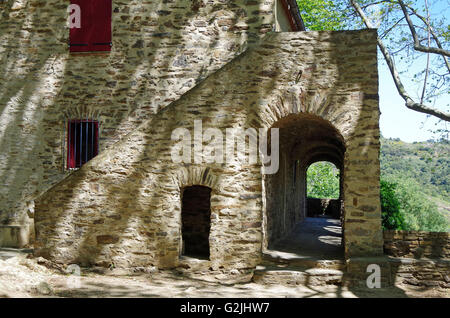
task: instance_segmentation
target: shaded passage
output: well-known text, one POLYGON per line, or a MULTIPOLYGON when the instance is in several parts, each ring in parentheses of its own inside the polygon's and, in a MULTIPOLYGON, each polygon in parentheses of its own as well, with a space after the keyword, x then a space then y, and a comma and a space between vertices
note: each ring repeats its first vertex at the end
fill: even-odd
POLYGON ((342 245, 342 230, 340 220, 321 217, 312 218, 308 217, 302 222, 297 224, 288 236, 276 242, 271 250, 266 252, 272 256, 283 257, 306 258, 325 259, 344 259, 344 251, 342 245))
MULTIPOLYGON (((307 198, 308 187, 313 188, 312 184, 307 185, 307 172, 309 167, 316 162, 325 161, 330 162, 338 171, 343 171, 344 154, 346 150, 344 140, 339 131, 329 122, 317 116, 309 114, 292 114, 276 122, 272 128, 279 128, 279 139, 280 169, 276 174, 264 176, 265 214, 265 244, 269 249, 273 249, 275 244, 291 232, 301 222, 307 217, 323 214, 324 210, 320 201, 317 207, 308 206, 311 199, 307 198)), ((319 189, 323 189, 327 180, 320 170, 312 179, 317 183, 319 189)), ((343 193, 342 188, 344 177, 342 172, 334 184, 337 197, 343 193)), ((337 213, 331 214, 335 218, 340 218, 340 207, 336 206, 337 213)), ((322 193, 323 196, 329 197, 329 193, 322 193)))

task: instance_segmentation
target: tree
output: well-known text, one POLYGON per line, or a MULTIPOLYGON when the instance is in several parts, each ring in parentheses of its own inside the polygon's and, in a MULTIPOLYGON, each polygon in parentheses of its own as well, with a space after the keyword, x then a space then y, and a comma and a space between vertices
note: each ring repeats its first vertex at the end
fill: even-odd
POLYGON ((422 8, 415 2, 407 0, 383 0, 379 1, 367 0, 339 0, 335 1, 317 0, 296 0, 304 17, 306 26, 311 30, 339 30, 359 27, 364 24, 367 28, 378 28, 379 32, 377 42, 391 73, 398 92, 405 102, 407 108, 436 117, 444 121, 450 121, 450 113, 434 106, 435 101, 444 94, 448 95, 450 88, 449 80, 450 72, 449 52, 450 27, 445 18, 432 18, 430 7, 430 1, 434 4, 447 0, 424 0, 422 8), (410 76, 416 84, 421 83, 421 88, 418 95, 414 96, 405 88, 402 74, 407 73, 413 63, 424 55, 426 60, 423 69, 410 76), (399 71, 399 66, 403 67, 404 71, 399 71), (324 21, 321 27, 320 20, 324 21))
POLYGON ((403 215, 405 223, 404 228, 407 230, 414 230, 436 232, 444 232, 449 231, 449 223, 443 214, 439 212, 436 204, 426 199, 419 184, 414 179, 396 179, 397 185, 396 194, 400 204, 400 213, 403 215))
POLYGON ((437 206, 433 203, 426 199, 419 184, 414 179, 408 179, 403 178, 399 179, 380 180, 381 187, 380 191, 382 215, 382 225, 384 229, 407 230, 438 232, 445 232, 450 230, 449 223, 443 214, 439 212, 437 206))
POLYGON ((380 183, 380 198, 381 202, 382 222, 382 228, 392 230, 405 230, 404 217, 400 210, 400 202, 398 199, 395 191, 397 187, 397 183, 381 180, 380 183))
POLYGON ((308 30, 320 31, 327 30, 342 30, 347 27, 346 14, 347 9, 345 5, 343 5, 342 1, 322 0, 297 0, 305 25, 308 30))
POLYGON ((315 198, 326 198, 335 199, 339 198, 339 170, 332 164, 328 162, 318 162, 313 164, 308 168, 307 173, 307 196, 315 198))

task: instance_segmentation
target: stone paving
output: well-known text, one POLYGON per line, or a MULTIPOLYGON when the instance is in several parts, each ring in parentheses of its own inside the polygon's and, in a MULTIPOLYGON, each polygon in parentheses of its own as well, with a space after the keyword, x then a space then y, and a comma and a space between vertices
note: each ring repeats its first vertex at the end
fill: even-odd
POLYGON ((311 259, 344 260, 344 251, 341 244, 342 236, 342 229, 340 224, 340 220, 321 217, 307 218, 302 222, 296 225, 293 231, 285 238, 279 241, 265 253, 273 257, 279 257, 287 259, 311 259))
POLYGON ((21 256, 25 256, 32 253, 32 249, 25 249, 7 248, 0 248, 0 260, 6 261, 7 260, 11 258, 21 256))
POLYGON ((448 291, 440 288, 431 288, 401 285, 373 290, 338 286, 307 286, 299 285, 293 286, 267 285, 250 282, 227 284, 185 277, 180 271, 155 271, 151 273, 127 274, 114 270, 101 275, 82 269, 79 286, 73 289, 73 277, 38 264, 38 260, 28 257, 30 250, 3 249, 0 252, 0 297, 180 297, 184 298, 195 297, 246 298, 252 297, 277 298, 327 298, 384 297, 388 298, 421 297, 449 297, 448 291))

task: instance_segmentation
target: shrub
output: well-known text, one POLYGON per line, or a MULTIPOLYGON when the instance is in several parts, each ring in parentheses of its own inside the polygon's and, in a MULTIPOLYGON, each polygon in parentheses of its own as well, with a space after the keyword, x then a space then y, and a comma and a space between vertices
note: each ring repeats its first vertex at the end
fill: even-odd
POLYGON ((395 192, 397 185, 396 183, 382 180, 380 182, 380 197, 381 201, 382 221, 382 225, 383 229, 396 230, 403 230, 405 227, 403 214, 400 211, 400 203, 395 192))

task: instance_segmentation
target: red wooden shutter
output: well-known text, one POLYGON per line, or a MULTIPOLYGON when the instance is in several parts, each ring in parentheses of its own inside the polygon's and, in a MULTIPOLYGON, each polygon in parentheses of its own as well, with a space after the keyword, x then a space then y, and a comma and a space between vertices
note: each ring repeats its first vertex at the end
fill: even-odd
POLYGON ((76 126, 72 125, 72 121, 68 121, 68 126, 67 143, 68 147, 67 156, 67 166, 70 170, 70 168, 75 168, 76 166, 75 154, 76 140, 75 131, 75 127, 76 126))
POLYGON ((111 26, 112 4, 112 0, 70 0, 71 4, 79 5, 81 10, 81 28, 70 28, 70 52, 111 51, 111 26))

